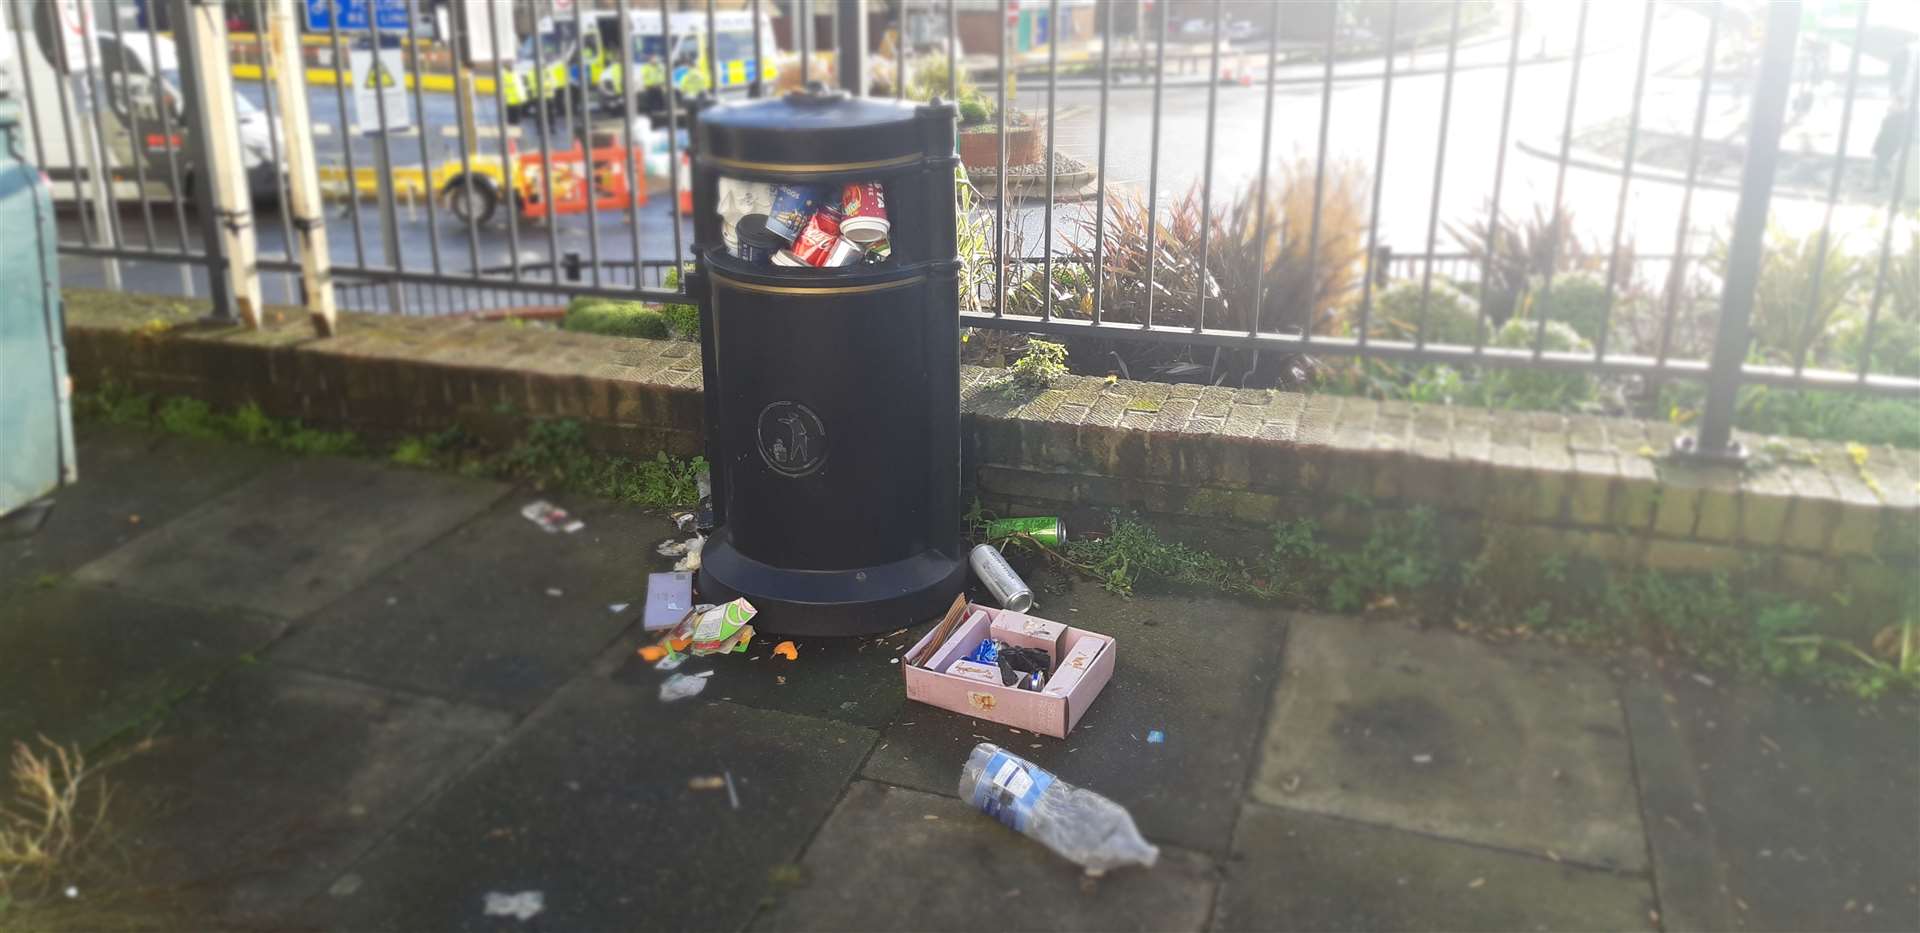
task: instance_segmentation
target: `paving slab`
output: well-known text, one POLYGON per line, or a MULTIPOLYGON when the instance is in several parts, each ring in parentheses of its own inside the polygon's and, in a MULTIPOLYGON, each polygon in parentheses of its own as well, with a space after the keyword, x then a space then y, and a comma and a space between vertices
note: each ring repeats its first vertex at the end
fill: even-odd
POLYGON ((1335 930, 1358 931, 1435 930, 1465 931, 1634 930, 1657 928, 1651 887, 1646 879, 1324 817, 1249 804, 1240 824, 1233 858, 1227 865, 1213 925, 1218 930, 1303 931, 1335 930))
POLYGON ((663 707, 654 685, 627 685, 609 680, 596 662, 595 672, 569 685, 469 776, 413 819, 308 907, 313 922, 339 930, 620 929, 738 929, 750 919, 777 866, 797 861, 804 844, 827 815, 875 738, 873 732, 844 724, 695 698, 663 707), (543 909, 530 924, 484 913, 488 893, 509 897, 538 891, 543 909), (740 807, 734 810, 726 789, 695 789, 689 780, 731 773, 740 807))
POLYGON ((436 790, 470 766, 512 723, 502 714, 263 664, 235 671, 175 710, 159 730, 152 750, 131 760, 114 773, 130 851, 143 890, 164 895, 174 909, 202 917, 200 928, 239 926, 289 928, 308 925, 300 906, 436 790))
POLYGON ((1204 926, 1216 885, 1213 865, 1200 854, 1165 848, 1153 869, 1124 868, 1097 880, 1087 879, 1080 868, 954 799, 868 781, 856 781, 808 848, 797 879, 774 893, 774 904, 751 925, 755 931, 814 930, 1006 930, 1197 930, 1204 926))
POLYGON ((1789 930, 1920 930, 1920 832, 1920 710, 1910 696, 1870 703, 1834 695, 1794 695, 1774 685, 1722 685, 1674 672, 1630 687, 1629 704, 1640 783, 1648 789, 1682 787, 1686 794, 1650 794, 1646 808, 1662 903, 1682 907, 1693 928, 1789 930))
POLYGON ((675 534, 665 516, 612 502, 549 497, 586 524, 579 533, 547 533, 519 513, 529 495, 504 498, 455 534, 438 539, 301 624, 295 633, 274 648, 271 656, 298 665, 516 711, 528 710, 577 673, 622 630, 638 626, 644 608, 647 573, 671 569, 672 560, 656 553, 657 544, 675 534), (611 611, 613 604, 629 604, 622 612, 611 611))
MULTIPOLYGON (((862 772, 869 777, 938 794, 955 795, 958 775, 973 745, 984 740, 998 743, 1071 781, 1096 790, 1128 808, 1148 839, 1215 854, 1225 853, 1279 667, 1287 630, 1286 616, 1274 610, 1211 597, 1118 597, 1089 582, 1039 572, 1028 576, 1039 600, 1037 615, 1113 636, 1118 654, 1113 678, 1066 740, 1044 737, 918 703, 905 703, 862 772), (1146 741, 1154 729, 1165 734, 1163 744, 1146 741)), ((890 683, 903 691, 897 670, 890 683)))
POLYGON ((0 749, 11 749, 13 741, 44 735, 56 741, 87 746, 122 731, 135 730, 172 700, 239 662, 243 655, 268 643, 284 626, 276 619, 232 611, 216 611, 168 604, 133 595, 63 581, 54 587, 23 590, 0 599, 0 749))
POLYGON ((484 509, 507 489, 498 483, 339 458, 308 458, 284 462, 243 485, 82 567, 75 575, 80 581, 123 588, 179 602, 238 607, 293 620, 327 604, 484 509))
POLYGON ((1491 645, 1449 632, 1422 632, 1403 623, 1318 617, 1296 619, 1252 795, 1260 802, 1613 868, 1642 870, 1647 860, 1622 712, 1612 682, 1589 662, 1541 645, 1491 645))
POLYGON ((279 457, 264 450, 160 434, 143 429, 84 424, 77 425, 78 482, 54 493, 55 507, 38 533, 24 538, 0 539, 0 593, 11 587, 31 584, 44 575, 63 576, 121 544, 148 533, 278 461, 279 457))

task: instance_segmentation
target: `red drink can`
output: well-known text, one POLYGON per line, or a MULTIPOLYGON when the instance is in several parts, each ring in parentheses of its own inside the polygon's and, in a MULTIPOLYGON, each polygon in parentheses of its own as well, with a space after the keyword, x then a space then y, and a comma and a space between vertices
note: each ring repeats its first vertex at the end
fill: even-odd
POLYGON ((852 249, 841 236, 840 218, 831 211, 823 210, 815 213, 796 237, 791 253, 807 266, 826 267, 845 264, 845 257, 852 249))
POLYGON ((863 182, 848 185, 843 189, 841 210, 843 217, 840 227, 841 236, 864 246, 887 238, 890 225, 886 208, 883 185, 878 182, 863 182))

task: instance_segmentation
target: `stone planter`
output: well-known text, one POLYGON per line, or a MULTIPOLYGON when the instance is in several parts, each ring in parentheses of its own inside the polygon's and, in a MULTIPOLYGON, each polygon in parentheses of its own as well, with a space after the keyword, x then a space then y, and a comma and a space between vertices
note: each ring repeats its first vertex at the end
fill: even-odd
MULTIPOLYGON (((970 169, 985 168, 998 169, 1000 137, 997 123, 987 123, 969 127, 962 127, 958 136, 958 144, 961 162, 970 169)), ((1009 125, 1007 129, 1007 164, 1011 166, 1035 163, 1041 160, 1043 153, 1042 133, 1039 121, 1029 121, 1023 126, 1009 125)))

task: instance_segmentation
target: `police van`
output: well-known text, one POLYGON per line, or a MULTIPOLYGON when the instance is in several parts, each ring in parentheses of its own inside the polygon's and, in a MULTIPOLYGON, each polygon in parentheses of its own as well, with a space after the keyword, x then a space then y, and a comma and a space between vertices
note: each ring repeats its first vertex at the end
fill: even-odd
MULTIPOLYGON (((190 137, 198 131, 184 102, 178 54, 169 36, 102 25, 95 25, 93 88, 98 88, 98 134, 114 201, 134 201, 144 196, 163 200, 191 194, 202 175, 190 137), (174 188, 177 171, 180 189, 174 188)), ((82 110, 69 78, 58 71, 34 33, 37 23, 27 22, 24 43, 14 37, 20 25, 9 15, 0 39, 10 53, 0 65, 9 91, 31 106, 22 116, 24 158, 39 161, 57 201, 90 200, 94 192, 87 175, 89 138, 95 131, 94 113, 82 110)), ((242 96, 234 95, 241 154, 250 191, 256 200, 271 201, 277 196, 279 167, 267 117, 242 96)), ((8 13, 18 14, 30 8, 13 4, 8 13)))
POLYGON ((630 88, 639 112, 657 116, 666 112, 669 88, 680 103, 709 89, 722 99, 747 96, 757 71, 760 81, 770 85, 778 74, 774 63, 775 41, 770 16, 760 15, 757 51, 754 18, 750 11, 714 11, 711 36, 706 12, 686 11, 669 14, 664 31, 658 12, 629 11, 630 48, 626 56, 619 56, 620 24, 617 12, 600 12, 591 16, 582 45, 582 67, 575 69, 575 78, 583 78, 582 87, 592 89, 591 103, 600 109, 623 109, 630 88))

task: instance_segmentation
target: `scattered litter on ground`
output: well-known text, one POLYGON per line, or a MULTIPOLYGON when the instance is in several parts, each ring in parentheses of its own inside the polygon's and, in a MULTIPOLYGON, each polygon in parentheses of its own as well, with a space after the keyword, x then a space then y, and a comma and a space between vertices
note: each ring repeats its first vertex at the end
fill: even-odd
POLYGON ((329 894, 334 897, 341 898, 352 896, 360 890, 364 882, 362 877, 356 874, 350 873, 340 877, 329 887, 329 894))
POLYGON ((609 612, 613 614, 619 614, 625 611, 632 604, 628 603, 613 603, 608 605, 609 612))
POLYGON ((127 522, 132 525, 138 525, 141 521, 141 516, 138 514, 129 514, 127 518, 127 522))
POLYGON ((673 513, 672 519, 677 529, 683 532, 689 532, 695 529, 696 523, 696 515, 692 512, 673 513))
POLYGON ((960 776, 959 796, 987 815, 1036 841, 1094 874, 1127 865, 1154 866, 1159 850, 1143 840, 1129 813, 1116 803, 1088 789, 1078 787, 987 741, 973 748, 960 776))
POLYGON ((1165 739, 1164 733, 1160 730, 1152 730, 1148 733, 1146 741, 1150 744, 1163 744, 1165 739))
POLYGON ((584 522, 573 518, 570 513, 545 500, 536 500, 522 507, 521 514, 548 533, 576 533, 584 528, 584 522))
POLYGON ((923 814, 923 820, 928 821, 937 821, 941 818, 935 814, 923 814))
POLYGON ((890 664, 896 665, 900 663, 900 659, 897 657, 890 659, 890 664))
POLYGON ((707 684, 711 671, 691 675, 674 673, 661 683, 659 694, 660 700, 669 703, 696 696, 704 690, 707 684))
POLYGON ((1477 889, 1481 887, 1486 883, 1484 877, 1475 877, 1467 886, 1471 889, 1477 889))
POLYGON ((773 654, 779 656, 783 657, 790 661, 797 660, 797 647, 794 642, 789 640, 779 643, 773 650, 773 654))
POLYGON ((545 590, 545 594, 550 597, 558 598, 564 595, 564 591, 559 588, 550 587, 545 590))
POLYGON ((724 789, 727 785, 725 778, 720 775, 700 775, 688 780, 688 789, 698 791, 714 791, 724 789))
POLYGON ((656 550, 661 556, 670 557, 682 557, 687 553, 689 545, 687 541, 679 541, 668 539, 657 546, 656 550))
POLYGON ((727 789, 731 809, 737 811, 741 809, 741 803, 730 771, 724 772, 726 791, 727 789))
POLYGON ((484 912, 486 916, 503 916, 512 917, 523 922, 543 912, 544 908, 544 897, 541 891, 523 891, 510 894, 499 892, 488 892, 484 899, 484 912))
POLYGON ((1716 685, 1714 680, 1710 677, 1704 674, 1698 673, 1691 674, 1692 679, 1701 684, 1710 688, 1716 685))
POLYGON ((650 663, 660 661, 668 655, 666 649, 657 645, 643 645, 638 650, 638 654, 641 659, 650 663))
POLYGON ((675 670, 683 664, 688 657, 685 655, 671 655, 663 658, 653 665, 655 670, 663 672, 671 672, 675 670))
POLYGON ((1417 754, 1412 756, 1413 763, 1422 765, 1431 763, 1433 760, 1433 755, 1427 753, 1417 754))
POLYGON ((682 558, 675 563, 673 570, 677 572, 686 572, 698 570, 700 566, 701 555, 705 541, 704 537, 697 536, 683 543, 682 558))
POLYGON ((787 681, 785 676, 781 675, 776 675, 776 681, 777 685, 785 685, 787 681))

